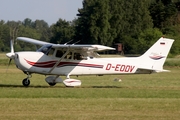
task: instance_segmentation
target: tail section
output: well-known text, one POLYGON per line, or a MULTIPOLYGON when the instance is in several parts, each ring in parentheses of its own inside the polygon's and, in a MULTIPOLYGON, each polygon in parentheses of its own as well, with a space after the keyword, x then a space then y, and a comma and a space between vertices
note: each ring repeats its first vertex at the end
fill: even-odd
POLYGON ((155 44, 146 51, 143 55, 138 58, 140 58, 139 60, 140 64, 139 69, 152 70, 157 72, 160 71, 166 71, 164 70, 163 70, 163 66, 165 61, 167 57, 171 47, 174 41, 175 40, 161 37, 155 44))

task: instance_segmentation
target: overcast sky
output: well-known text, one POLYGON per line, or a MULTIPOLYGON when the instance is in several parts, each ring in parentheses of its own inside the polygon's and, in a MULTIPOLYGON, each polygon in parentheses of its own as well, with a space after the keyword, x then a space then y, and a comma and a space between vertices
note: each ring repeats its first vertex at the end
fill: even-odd
POLYGON ((37 19, 46 21, 49 25, 50 25, 57 22, 60 19, 58 18, 64 19, 67 21, 71 21, 78 16, 75 15, 78 13, 78 8, 82 8, 82 1, 84 0, 0 0, 0 20, 4 20, 6 22, 9 20, 19 21, 18 20, 22 21, 26 18, 30 18, 33 22, 34 21, 37 19))

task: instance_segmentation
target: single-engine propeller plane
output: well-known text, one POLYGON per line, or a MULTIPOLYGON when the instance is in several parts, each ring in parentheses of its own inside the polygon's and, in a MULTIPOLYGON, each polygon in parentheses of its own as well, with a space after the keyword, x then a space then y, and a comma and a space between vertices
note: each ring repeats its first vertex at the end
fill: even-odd
POLYGON ((44 79, 48 84, 52 86, 58 83, 64 83, 65 86, 81 86, 81 81, 76 79, 71 79, 70 76, 89 75, 94 75, 117 74, 147 74, 168 71, 163 69, 163 65, 166 59, 172 45, 174 41, 173 39, 164 38, 162 37, 151 47, 142 55, 138 57, 133 57, 111 58, 98 58, 98 54, 97 52, 101 51, 110 50, 114 50, 114 48, 106 46, 100 45, 89 45, 67 44, 54 44, 37 40, 31 38, 23 37, 17 37, 17 40, 31 43, 33 44, 43 46, 34 52, 30 51, 14 52, 12 39, 10 43, 11 48, 11 52, 6 54, 10 59, 10 62, 13 58, 18 69, 22 70, 28 76, 21 82, 25 86, 30 86, 30 78, 33 73, 41 74, 48 76, 44 79), (66 76, 67 79, 63 80, 58 76, 66 76))

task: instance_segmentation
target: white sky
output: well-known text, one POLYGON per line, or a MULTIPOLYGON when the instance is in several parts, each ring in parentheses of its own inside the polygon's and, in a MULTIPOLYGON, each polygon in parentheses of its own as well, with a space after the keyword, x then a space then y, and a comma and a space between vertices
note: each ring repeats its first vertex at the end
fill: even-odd
POLYGON ((77 18, 76 14, 78 13, 78 8, 82 8, 82 1, 84 0, 0 0, 0 20, 4 20, 6 22, 9 20, 19 21, 18 20, 22 21, 26 18, 30 18, 33 21, 37 20, 36 19, 45 21, 50 25, 57 22, 60 19, 58 18, 64 19, 67 21, 71 21, 75 18, 77 18))

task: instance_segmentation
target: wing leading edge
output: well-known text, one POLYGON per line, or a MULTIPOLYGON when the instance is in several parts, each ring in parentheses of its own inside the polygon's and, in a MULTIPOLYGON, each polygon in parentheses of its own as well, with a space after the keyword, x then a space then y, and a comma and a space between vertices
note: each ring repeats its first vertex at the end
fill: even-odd
POLYGON ((76 50, 89 51, 101 51, 110 50, 114 50, 116 49, 111 47, 100 45, 86 45, 70 44, 55 44, 42 41, 37 40, 35 39, 24 37, 18 37, 17 40, 26 42, 31 43, 36 45, 40 45, 42 46, 47 44, 51 44, 53 48, 60 48, 58 49, 64 48, 68 48, 74 50, 72 49, 76 50))
POLYGON ((53 43, 43 42, 45 41, 40 41, 35 39, 24 37, 17 37, 17 40, 26 42, 31 43, 33 44, 42 46, 47 44, 51 44, 53 43))

